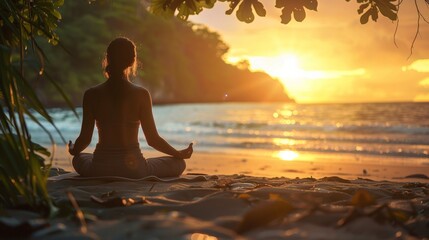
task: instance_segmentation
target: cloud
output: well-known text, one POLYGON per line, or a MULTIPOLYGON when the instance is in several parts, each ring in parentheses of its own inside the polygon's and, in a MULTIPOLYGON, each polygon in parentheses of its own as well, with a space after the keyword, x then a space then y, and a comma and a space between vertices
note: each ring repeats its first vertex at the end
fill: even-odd
POLYGON ((429 73, 429 59, 420 59, 413 62, 413 63, 408 66, 405 67, 404 70, 413 70, 419 72, 429 73))
POLYGON ((425 88, 429 88, 429 77, 427 78, 426 78, 420 81, 419 84, 420 85, 424 87, 425 88))

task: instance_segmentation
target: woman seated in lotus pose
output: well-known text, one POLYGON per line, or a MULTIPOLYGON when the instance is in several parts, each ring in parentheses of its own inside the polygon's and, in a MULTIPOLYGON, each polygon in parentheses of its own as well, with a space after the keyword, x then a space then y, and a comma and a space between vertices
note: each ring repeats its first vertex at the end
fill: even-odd
POLYGON ((173 147, 158 134, 153 116, 151 97, 147 90, 134 84, 129 81, 129 74, 135 74, 136 66, 136 48, 134 43, 126 38, 117 38, 109 44, 104 61, 105 73, 107 80, 103 83, 89 89, 84 93, 83 102, 83 117, 81 131, 74 144, 69 141, 69 152, 73 156, 73 168, 82 176, 118 176, 136 178, 152 175, 160 177, 169 177, 181 175, 185 169, 186 165, 184 159, 190 158, 193 152, 192 142, 186 149, 177 150, 173 147), (169 156, 145 159, 141 153, 138 138, 138 132, 141 124, 148 145, 169 156), (93 154, 81 152, 91 143, 94 125, 98 127, 99 140, 93 154))

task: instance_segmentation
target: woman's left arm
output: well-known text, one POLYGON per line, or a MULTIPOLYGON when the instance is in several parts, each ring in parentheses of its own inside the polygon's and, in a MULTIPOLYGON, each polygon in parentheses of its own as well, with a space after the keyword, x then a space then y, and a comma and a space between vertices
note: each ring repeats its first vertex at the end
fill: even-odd
POLYGON ((95 122, 93 111, 91 106, 94 104, 92 99, 94 99, 91 93, 90 89, 84 93, 83 102, 83 117, 80 135, 76 140, 74 144, 70 142, 69 145, 69 153, 72 155, 76 155, 83 151, 90 143, 92 138, 95 122))

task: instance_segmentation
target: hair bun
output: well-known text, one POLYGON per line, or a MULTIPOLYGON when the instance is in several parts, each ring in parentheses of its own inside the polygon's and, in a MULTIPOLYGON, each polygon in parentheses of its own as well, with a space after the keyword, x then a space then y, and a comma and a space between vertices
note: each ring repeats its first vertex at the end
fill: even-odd
POLYGON ((105 59, 104 58, 105 74, 106 72, 108 77, 113 74, 125 74, 128 76, 130 73, 135 74, 136 68, 136 46, 132 41, 127 38, 120 37, 113 40, 109 45, 107 49, 105 59))

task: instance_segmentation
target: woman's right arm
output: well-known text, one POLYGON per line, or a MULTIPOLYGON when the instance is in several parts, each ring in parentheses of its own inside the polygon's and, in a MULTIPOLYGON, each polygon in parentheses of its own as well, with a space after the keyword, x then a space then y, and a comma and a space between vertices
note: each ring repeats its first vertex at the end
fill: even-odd
POLYGON ((190 143, 188 147, 182 150, 178 151, 160 136, 157 130, 153 115, 152 108, 152 101, 150 95, 148 91, 143 89, 140 95, 142 97, 141 101, 142 107, 140 113, 140 119, 144 134, 148 145, 159 151, 164 153, 178 158, 187 159, 191 157, 193 150, 192 143, 190 143))

